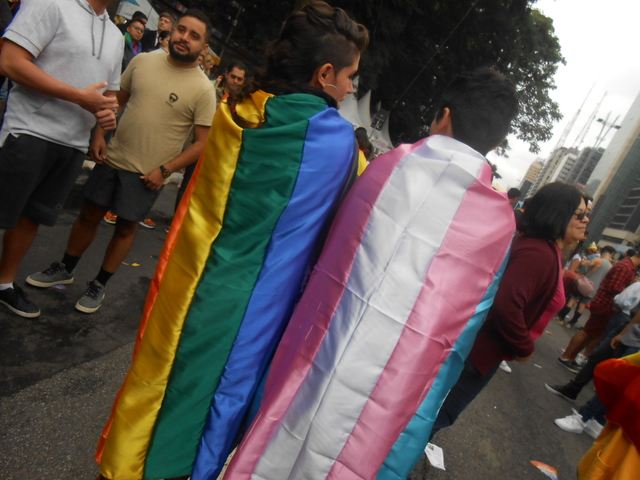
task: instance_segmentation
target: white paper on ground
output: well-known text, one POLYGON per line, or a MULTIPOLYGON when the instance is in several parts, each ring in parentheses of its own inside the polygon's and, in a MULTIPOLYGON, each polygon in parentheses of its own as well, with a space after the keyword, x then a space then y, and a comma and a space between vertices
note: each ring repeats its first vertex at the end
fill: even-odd
POLYGON ((441 470, 445 470, 444 461, 444 454, 442 449, 436 445, 430 443, 425 447, 425 452, 429 461, 431 465, 441 470))

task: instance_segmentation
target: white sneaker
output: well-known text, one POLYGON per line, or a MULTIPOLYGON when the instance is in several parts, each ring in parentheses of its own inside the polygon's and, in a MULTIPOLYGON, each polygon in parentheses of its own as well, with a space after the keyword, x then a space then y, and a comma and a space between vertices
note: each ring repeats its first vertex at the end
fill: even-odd
POLYGON ((604 427, 596 421, 596 420, 592 418, 585 423, 584 432, 590 436, 595 439, 599 436, 604 427))
POLYGON ((512 371, 512 370, 506 361, 502 361, 499 366, 500 369, 507 373, 511 373, 512 371))
POLYGON ((587 363, 588 359, 584 355, 580 354, 576 357, 576 360, 575 360, 578 366, 582 367, 583 366, 587 363))
POLYGON ((569 416, 562 418, 554 420, 554 423, 559 427, 565 431, 572 433, 580 434, 584 431, 586 424, 582 419, 582 416, 573 409, 573 414, 569 416))

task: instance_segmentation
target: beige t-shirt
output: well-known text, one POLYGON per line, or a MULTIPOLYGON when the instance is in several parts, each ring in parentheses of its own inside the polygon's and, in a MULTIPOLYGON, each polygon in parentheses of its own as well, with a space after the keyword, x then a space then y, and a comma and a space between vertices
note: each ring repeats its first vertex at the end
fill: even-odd
POLYGON ((193 125, 210 126, 216 107, 215 89, 200 68, 183 69, 174 67, 167 60, 168 55, 144 53, 135 56, 121 77, 121 89, 131 94, 114 137, 107 147, 107 163, 115 168, 146 174, 180 154, 193 125))

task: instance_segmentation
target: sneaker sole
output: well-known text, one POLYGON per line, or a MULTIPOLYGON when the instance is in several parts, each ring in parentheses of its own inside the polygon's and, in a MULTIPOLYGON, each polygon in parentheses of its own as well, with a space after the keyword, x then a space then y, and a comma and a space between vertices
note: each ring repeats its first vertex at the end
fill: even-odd
POLYGON ((568 429, 558 424, 556 420, 554 420, 554 424, 559 428, 564 431, 568 433, 579 434, 583 433, 584 429, 577 431, 579 430, 576 430, 568 429))
POLYGON ((22 317, 27 318, 35 318, 39 316, 40 316, 41 312, 33 313, 29 313, 20 311, 16 309, 3 300, 0 300, 0 303, 4 304, 6 307, 14 313, 22 317))
POLYGON ((26 279, 26 283, 30 284, 30 285, 38 287, 45 288, 57 285, 61 285, 61 284, 65 285, 70 284, 74 282, 74 278, 70 278, 72 279, 58 281, 46 283, 44 282, 40 282, 31 278, 32 277, 27 277, 26 279))
POLYGON ((572 403, 576 403, 576 399, 572 399, 553 389, 547 384, 545 382, 545 389, 554 394, 572 403))
POLYGON ((100 304, 98 307, 92 308, 85 307, 79 304, 79 302, 77 302, 75 306, 76 309, 84 313, 93 313, 97 311, 101 306, 100 304))
POLYGON ((144 222, 139 222, 139 225, 145 228, 150 229, 154 229, 155 227, 155 225, 153 226, 142 223, 144 222))

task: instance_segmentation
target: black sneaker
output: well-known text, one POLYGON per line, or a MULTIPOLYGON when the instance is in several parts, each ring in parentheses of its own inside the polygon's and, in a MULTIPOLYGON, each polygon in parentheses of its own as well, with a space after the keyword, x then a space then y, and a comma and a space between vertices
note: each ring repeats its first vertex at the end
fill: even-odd
POLYGON ((18 286, 14 285, 14 288, 11 288, 0 291, 0 303, 5 305, 13 312, 25 318, 34 318, 39 316, 41 312, 35 304, 28 299, 28 295, 18 286))
POLYGON ((557 361, 570 371, 574 373, 578 373, 580 371, 581 367, 574 361, 566 360, 558 357, 557 361))
POLYGON ((561 385, 556 385, 552 386, 546 383, 545 384, 545 388, 549 391, 571 402, 575 402, 577 398, 577 394, 571 393, 565 386, 561 385))

